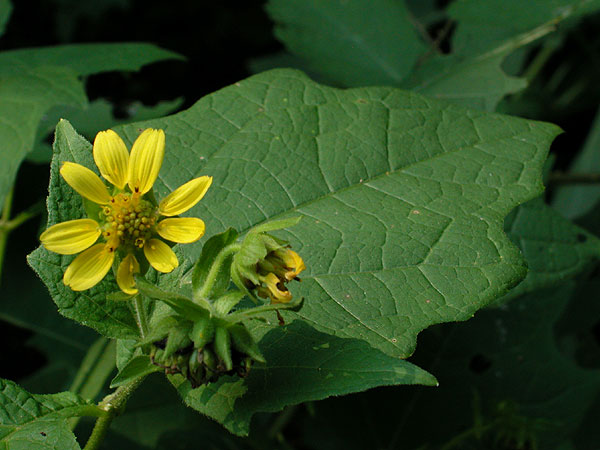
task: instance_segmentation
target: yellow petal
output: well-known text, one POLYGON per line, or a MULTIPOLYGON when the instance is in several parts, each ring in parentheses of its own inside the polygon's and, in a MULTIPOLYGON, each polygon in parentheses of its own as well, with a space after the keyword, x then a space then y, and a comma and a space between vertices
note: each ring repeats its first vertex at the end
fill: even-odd
POLYGON ((120 262, 117 272, 117 282, 121 290, 127 294, 133 295, 139 291, 135 287, 134 273, 140 273, 140 266, 133 254, 129 254, 120 262))
POLYGON ((151 189, 157 177, 161 167, 164 155, 165 137, 164 130, 146 129, 134 142, 130 156, 128 172, 128 183, 132 192, 136 193, 144 194, 151 189))
POLYGON ((97 222, 91 219, 78 219, 56 224, 47 229, 41 234, 40 239, 45 248, 50 251, 64 255, 68 255, 78 253, 88 248, 95 243, 102 232, 97 222))
POLYGON ((110 202, 111 197, 106 187, 99 177, 91 170, 81 165, 71 162, 64 162, 60 170, 61 174, 67 183, 77 192, 82 196, 98 204, 106 204, 110 202))
POLYGON ((291 279, 296 278, 299 273, 306 269, 306 267, 301 257, 297 253, 290 249, 286 249, 285 253, 282 259, 288 268, 292 270, 286 272, 285 277, 288 281, 293 280, 291 279))
POLYGON ((205 224, 200 218, 168 218, 158 222, 156 229, 159 235, 165 239, 173 242, 182 243, 191 243, 196 241, 204 235, 205 229, 205 224))
POLYGON ((186 183, 178 188, 161 201, 159 207, 159 213, 165 216, 176 216, 186 211, 195 205, 198 201, 202 199, 212 182, 212 177, 206 176, 201 176, 203 177, 196 178, 186 183))
POLYGON ((168 245, 157 239, 151 239, 144 244, 144 253, 147 259, 153 268, 160 272, 167 273, 175 269, 179 264, 176 255, 168 245))
POLYGON ((113 251, 109 251, 104 242, 93 246, 75 258, 68 267, 63 276, 63 283, 75 291, 82 291, 92 287, 102 280, 112 265, 115 255, 113 251))
POLYGON ((267 286, 270 293, 270 297, 273 303, 288 303, 292 299, 292 295, 290 291, 286 288, 281 280, 273 273, 269 273, 263 280, 267 286))
POLYGON ((129 158, 129 153, 124 143, 117 133, 112 130, 98 132, 94 141, 93 148, 93 154, 94 160, 103 177, 118 188, 122 190, 127 182, 127 177, 129 158))

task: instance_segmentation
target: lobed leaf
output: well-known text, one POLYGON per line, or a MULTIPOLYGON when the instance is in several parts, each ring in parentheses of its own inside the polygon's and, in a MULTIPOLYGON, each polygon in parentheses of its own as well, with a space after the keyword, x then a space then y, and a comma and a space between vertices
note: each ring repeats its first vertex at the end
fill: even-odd
MULTIPOLYGON (((140 127, 153 126, 167 129, 168 152, 156 188, 159 197, 188 179, 209 173, 216 179, 204 200, 189 212, 206 220, 208 233, 219 232, 230 226, 242 231, 274 218, 304 216, 299 224, 282 234, 308 265, 301 282, 292 286, 293 294, 308 299, 298 316, 323 331, 342 337, 362 339, 392 356, 407 357, 413 352, 416 333, 434 323, 467 319, 478 309, 504 294, 524 276, 526 270, 519 254, 502 231, 502 220, 509 210, 541 192, 540 173, 549 143, 559 130, 552 125, 466 110, 391 88, 367 88, 342 91, 318 85, 294 70, 277 70, 258 75, 202 99, 189 110, 164 119, 123 127, 123 133, 130 142, 140 127)), ((199 254, 199 245, 183 246, 187 270, 199 254)), ((180 282, 176 277, 161 277, 162 282, 174 286, 180 282)))
MULTIPOLYGON (((243 233, 268 220, 304 216, 300 222, 288 231, 278 231, 307 262, 302 282, 290 285, 295 298, 307 300, 300 312, 283 312, 288 327, 257 326, 252 330, 268 363, 255 366, 246 380, 226 378, 194 390, 184 382, 178 389, 188 404, 220 421, 236 433, 245 433, 252 414, 258 411, 276 411, 283 406, 388 384, 433 383, 431 376, 403 360, 413 352, 418 332, 435 323, 469 319, 476 311, 504 294, 525 276, 526 269, 520 254, 503 232, 503 219, 511 209, 541 192, 541 172, 547 149, 559 129, 548 124, 467 110, 393 88, 333 89, 316 84, 297 71, 279 70, 257 75, 204 98, 187 111, 166 118, 125 126, 117 130, 131 144, 143 127, 165 128, 168 148, 155 190, 159 199, 188 180, 201 175, 213 175, 215 181, 204 199, 186 214, 204 219, 209 235, 234 227, 243 233)), ((188 292, 193 264, 201 254, 201 243, 178 246, 181 265, 175 273, 157 277, 162 291, 188 292)), ((64 306, 67 293, 56 290, 68 259, 38 249, 29 259, 49 286, 56 303, 64 306)), ((54 176, 51 182, 50 223, 82 216, 81 202, 54 176)), ((71 156, 91 167, 88 148, 63 121, 57 131, 57 149, 77 148, 71 156)), ((88 323, 109 305, 100 295, 113 280, 108 279, 90 292, 99 294, 93 311, 77 310, 79 302, 66 308, 73 319, 88 323)), ((95 329, 112 336, 131 336, 129 329, 107 316, 106 323, 93 323, 95 329)), ((61 149, 53 164, 53 171, 65 154, 61 149)), ((272 312, 262 316, 268 321, 272 312)))

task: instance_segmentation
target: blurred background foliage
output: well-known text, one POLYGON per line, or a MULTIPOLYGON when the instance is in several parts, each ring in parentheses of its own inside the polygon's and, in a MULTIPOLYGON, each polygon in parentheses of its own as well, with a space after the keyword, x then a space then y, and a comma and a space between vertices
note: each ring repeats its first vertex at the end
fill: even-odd
MULTIPOLYGON (((526 291, 499 307, 482 311, 466 323, 438 325, 422 333, 412 361, 437 376, 440 388, 408 387, 380 388, 359 394, 290 407, 279 414, 261 414, 254 419, 250 437, 244 440, 230 435, 217 424, 182 406, 174 390, 160 377, 152 375, 130 402, 126 413, 116 420, 104 448, 153 449, 244 449, 248 448, 341 449, 591 449, 600 445, 597 423, 600 416, 600 274, 594 263, 584 259, 577 278, 549 289, 526 291)), ((66 117, 91 140, 97 131, 122 123, 156 117, 187 108, 203 96, 267 67, 288 66, 303 68, 317 80, 340 87, 371 84, 315 64, 288 42, 280 27, 286 16, 273 0, 267 11, 265 1, 254 0, 217 2, 132 0, 17 0, 0 42, 0 50, 79 43, 136 41, 148 42, 182 55, 185 59, 170 59, 148 65, 136 72, 110 72, 84 76, 89 107, 55 107, 45 113, 38 129, 36 144, 19 170, 14 191, 13 210, 17 213, 46 198, 52 129, 59 117, 66 117)), ((527 80, 529 87, 491 102, 499 112, 556 123, 566 131, 553 144, 554 165, 549 175, 545 201, 583 228, 578 232, 567 222, 551 222, 567 229, 580 244, 600 232, 600 218, 595 203, 600 200, 600 112, 600 50, 600 14, 589 14, 559 24, 555 32, 507 54, 499 62, 507 75, 527 80)), ((71 389, 91 397, 103 395, 107 388, 81 383, 81 364, 91 352, 105 352, 108 360, 83 369, 102 380, 112 371, 111 344, 92 331, 59 316, 42 283, 26 265, 25 256, 38 245, 37 236, 46 219, 40 215, 12 232, 7 248, 1 282, 0 316, 3 350, 0 354, 0 377, 15 380, 32 392, 43 393, 71 389)), ((419 45, 425 49, 433 43, 441 55, 456 57, 461 41, 452 39, 459 24, 448 13, 466 3, 440 0, 407 0, 409 20, 420 34, 419 45)), ((85 437, 92 424, 83 420, 77 431, 85 437)), ((524 1, 517 13, 529 14, 524 1)), ((419 85, 408 77, 405 88, 419 85)), ((546 255, 549 247, 541 247, 536 255, 546 255)), ((514 217, 508 218, 507 231, 514 225, 514 217)), ((536 1, 541 8, 553 1, 536 1)), ((535 210, 527 223, 539 218, 535 210)))

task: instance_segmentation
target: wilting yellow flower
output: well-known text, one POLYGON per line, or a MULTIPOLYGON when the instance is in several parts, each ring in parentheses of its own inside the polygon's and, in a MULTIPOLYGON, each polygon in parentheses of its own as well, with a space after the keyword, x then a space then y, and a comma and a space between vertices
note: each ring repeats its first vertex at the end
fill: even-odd
POLYGON ((258 263, 258 279, 262 284, 257 287, 257 294, 264 298, 270 298, 272 303, 287 303, 292 300, 292 295, 286 286, 287 282, 295 279, 299 280, 298 276, 306 267, 301 257, 295 252, 287 248, 278 248, 278 249, 268 253, 265 259, 258 263))
POLYGON ((114 263, 116 253, 124 255, 116 271, 117 283, 124 293, 136 294, 134 275, 141 270, 137 257, 143 255, 156 270, 165 273, 170 272, 178 266, 177 257, 168 245, 155 237, 157 235, 169 241, 180 243, 191 243, 201 238, 205 230, 205 223, 199 218, 173 218, 191 208, 205 195, 212 182, 212 177, 204 176, 192 180, 179 187, 156 205, 149 193, 158 175, 164 157, 165 137, 163 130, 147 129, 135 140, 130 155, 125 144, 114 131, 109 130, 98 133, 93 144, 93 158, 102 176, 114 186, 110 192, 106 185, 92 170, 72 162, 64 162, 60 170, 61 175, 70 186, 83 197, 101 206, 101 212, 98 218, 77 219, 53 225, 41 235, 40 240, 48 250, 61 254, 69 255, 83 252, 75 258, 64 273, 63 283, 75 291, 82 291, 92 287, 102 280, 114 263), (101 236, 102 242, 96 243, 101 236))

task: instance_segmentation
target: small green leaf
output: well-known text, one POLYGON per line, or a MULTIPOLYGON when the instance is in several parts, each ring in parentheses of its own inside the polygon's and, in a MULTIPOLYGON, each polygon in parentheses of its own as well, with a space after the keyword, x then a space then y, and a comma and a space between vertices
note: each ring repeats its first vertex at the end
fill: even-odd
MULTIPOLYGON (((211 237, 204 245, 200 256, 194 267, 192 277, 192 285, 195 298, 203 287, 210 270, 218 254, 226 247, 234 242, 237 238, 238 234, 232 227, 223 232, 211 237)), ((223 263, 219 271, 216 275, 216 279, 211 290, 206 293, 206 297, 214 299, 223 295, 230 283, 230 269, 232 256, 229 256, 223 263)))
POLYGON ((138 341, 133 339, 126 340, 118 339, 116 345, 116 366, 119 371, 123 369, 128 362, 135 356, 137 349, 136 345, 138 341))
POLYGON ((215 327, 213 321, 208 317, 201 319, 196 321, 193 326, 190 337, 194 343, 194 348, 200 349, 204 347, 207 343, 212 342, 215 331, 215 327))
POLYGON ((252 357, 255 361, 265 363, 266 361, 257 344, 245 326, 241 324, 234 324, 228 328, 232 341, 233 347, 239 351, 252 357))
POLYGON ((67 419, 79 416, 93 416, 100 417, 104 412, 96 406, 69 392, 46 395, 32 395, 11 381, 0 379, 0 445, 7 449, 74 450, 81 449, 68 425, 67 419))
POLYGON ((164 350, 164 358, 168 358, 174 354, 179 350, 188 346, 192 344, 192 342, 189 335, 192 330, 192 326, 190 322, 186 322, 182 323, 180 322, 177 327, 170 329, 168 334, 166 346, 164 350))
POLYGON ((210 315, 210 311, 187 298, 175 293, 165 291, 150 283, 141 276, 136 276, 136 285, 141 293, 150 298, 162 301, 171 307, 178 314, 191 320, 199 320, 210 315))
POLYGON ((214 307, 215 313, 225 318, 225 317, 242 299, 245 295, 245 293, 240 291, 234 291, 230 292, 219 298, 214 302, 214 307))
POLYGON ((162 372, 163 369, 153 364, 149 356, 145 355, 139 355, 130 360, 119 372, 113 379, 110 386, 112 388, 118 387, 128 383, 136 379, 150 374, 156 372, 162 372))
POLYGON ((227 329, 218 325, 215 330, 214 346, 215 352, 218 357, 224 364, 227 371, 232 370, 233 366, 231 351, 231 338, 227 329))

